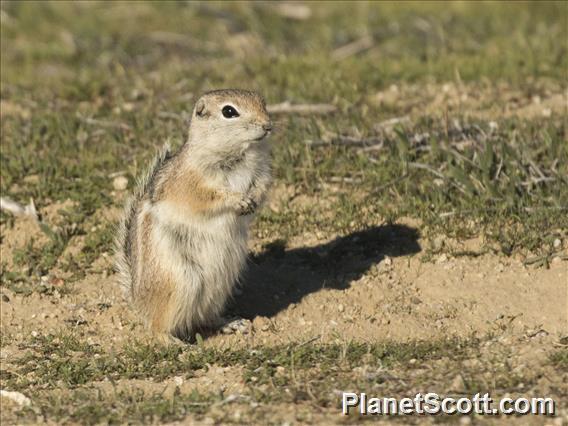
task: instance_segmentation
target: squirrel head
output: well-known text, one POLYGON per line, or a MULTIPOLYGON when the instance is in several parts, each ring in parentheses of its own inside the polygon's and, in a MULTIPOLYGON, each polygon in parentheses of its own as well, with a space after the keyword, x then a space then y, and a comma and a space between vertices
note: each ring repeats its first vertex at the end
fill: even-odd
POLYGON ((251 145, 264 140, 272 130, 272 124, 268 115, 264 99, 258 94, 251 91, 232 89, 226 89, 208 92, 201 96, 196 103, 191 120, 189 132, 189 139, 191 143, 217 152, 224 151, 228 152, 243 151, 251 145))

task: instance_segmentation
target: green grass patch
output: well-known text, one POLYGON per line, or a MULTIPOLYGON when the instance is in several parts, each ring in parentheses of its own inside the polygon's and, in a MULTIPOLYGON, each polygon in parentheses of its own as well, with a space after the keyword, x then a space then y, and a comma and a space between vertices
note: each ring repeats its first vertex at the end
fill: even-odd
MULTIPOLYGON (((82 226, 96 210, 113 205, 111 173, 126 172, 132 177, 140 174, 155 151, 168 138, 181 145, 185 132, 185 120, 198 93, 209 88, 251 85, 265 94, 269 102, 332 102, 340 111, 331 116, 277 118, 279 131, 274 138, 274 162, 277 181, 293 187, 296 193, 331 200, 327 215, 313 214, 312 209, 288 208, 278 212, 264 211, 257 226, 264 236, 285 239, 311 231, 346 233, 365 228, 379 221, 394 222, 404 216, 421 219, 424 237, 442 234, 452 238, 484 237, 488 244, 484 250, 538 256, 545 265, 555 253, 551 245, 556 238, 566 239, 568 153, 565 122, 561 117, 469 119, 467 101, 459 111, 426 110, 423 116, 386 134, 375 127, 383 119, 407 114, 408 106, 404 101, 378 106, 372 96, 392 85, 426 85, 442 81, 478 88, 488 107, 520 101, 493 94, 504 80, 515 96, 544 98, 561 87, 566 58, 561 40, 566 38, 566 7, 559 2, 508 5, 430 4, 358 3, 345 12, 345 4, 310 4, 313 13, 306 21, 291 21, 277 14, 271 4, 117 4, 113 5, 3 2, 1 95, 6 113, 2 120, 1 192, 24 203, 32 196, 40 208, 68 198, 79 203, 72 221, 78 224, 78 234, 87 234, 87 246, 78 258, 66 259, 69 270, 81 270, 102 252, 111 250, 110 227, 93 234, 82 226), (331 56, 334 49, 366 35, 372 38, 371 49, 338 62, 331 56), (256 40, 258 49, 241 60, 234 39, 241 34, 256 40), (382 149, 364 151, 365 145, 383 143, 382 149), (120 17, 132 13, 137 17, 129 25, 120 17)), ((56 262, 71 236, 64 231, 57 233, 45 250, 22 249, 17 260, 32 265, 35 273, 45 274, 56 262)), ((2 213, 1 221, 9 226, 10 220, 2 213)))
POLYGON ((25 408, 18 413, 18 418, 30 421, 57 419, 67 422, 86 424, 121 424, 125 422, 136 424, 146 424, 156 422, 168 422, 184 420, 189 415, 199 416, 207 411, 210 406, 216 402, 221 402, 219 395, 209 394, 202 394, 196 391, 182 394, 179 391, 167 398, 160 392, 148 393, 141 389, 104 391, 86 388, 77 390, 70 395, 66 394, 38 396, 35 401, 34 408, 25 408))
POLYGON ((566 349, 562 349, 556 351, 551 354, 550 359, 551 362, 553 366, 554 366, 560 370, 566 372, 568 372, 568 350, 566 349))
POLYGON ((330 372, 338 367, 350 369, 364 361, 372 365, 391 366, 397 363, 405 363, 411 359, 424 361, 450 355, 454 357, 462 356, 465 350, 479 343, 475 340, 463 341, 452 339, 447 341, 399 343, 392 342, 371 344, 357 343, 318 345, 291 345, 234 350, 197 346, 162 346, 133 342, 118 352, 106 352, 99 346, 89 344, 72 334, 38 336, 22 347, 27 353, 17 362, 21 367, 7 380, 7 385, 16 389, 24 389, 29 386, 52 387, 62 384, 71 388, 91 382, 103 380, 136 379, 150 378, 159 381, 175 375, 182 375, 190 379, 195 370, 208 369, 210 365, 231 366, 237 365, 244 368, 246 381, 265 383, 275 374, 277 367, 302 370, 318 367, 324 372, 330 372))

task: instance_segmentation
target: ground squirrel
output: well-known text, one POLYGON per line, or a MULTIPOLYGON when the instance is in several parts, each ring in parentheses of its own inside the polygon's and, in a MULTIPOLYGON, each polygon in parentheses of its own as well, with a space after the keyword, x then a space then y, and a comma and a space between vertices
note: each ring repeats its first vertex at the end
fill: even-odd
POLYGON ((197 329, 217 327, 226 303, 246 263, 248 230, 253 213, 263 200, 271 180, 269 147, 265 139, 273 129, 262 97, 255 92, 231 89, 208 92, 198 99, 193 111, 186 143, 175 154, 166 146, 157 157, 127 205, 117 238, 117 267, 122 285, 151 330, 162 337, 172 336, 183 339, 191 338, 197 329))

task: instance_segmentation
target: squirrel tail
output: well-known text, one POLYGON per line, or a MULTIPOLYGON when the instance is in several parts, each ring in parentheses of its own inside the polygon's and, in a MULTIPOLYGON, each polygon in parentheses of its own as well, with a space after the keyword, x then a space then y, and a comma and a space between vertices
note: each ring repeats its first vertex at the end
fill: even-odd
POLYGON ((140 204, 148 192, 158 172, 164 164, 172 155, 169 143, 166 143, 156 155, 151 165, 143 176, 138 179, 135 190, 126 202, 121 220, 118 225, 114 243, 115 259, 115 269, 118 274, 118 282, 124 293, 129 299, 132 295, 133 284, 132 261, 132 251, 135 250, 136 233, 135 226, 140 204))

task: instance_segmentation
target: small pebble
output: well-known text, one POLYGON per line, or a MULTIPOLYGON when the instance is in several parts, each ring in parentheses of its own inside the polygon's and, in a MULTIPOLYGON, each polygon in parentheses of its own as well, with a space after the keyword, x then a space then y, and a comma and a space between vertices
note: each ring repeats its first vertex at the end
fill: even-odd
POLYGON ((554 248, 557 249, 561 247, 561 240, 557 238, 557 239, 554 240, 553 245, 554 248))
POLYGON ((340 313, 344 312, 345 308, 343 304, 339 304, 338 306, 338 310, 340 313))
POLYGON ((184 381, 182 377, 180 376, 175 376, 173 380, 175 385, 179 387, 180 386, 182 385, 184 381))
POLYGON ((433 249, 435 250, 439 250, 444 247, 445 243, 445 238, 442 236, 438 236, 432 241, 433 249))
POLYGON ((453 380, 450 386, 450 390, 454 391, 455 392, 464 392, 466 388, 465 389, 465 384, 463 379, 461 375, 458 374, 453 380))
POLYGON ((118 176, 113 179, 113 188, 118 191, 122 191, 126 189, 128 185, 128 179, 124 176, 118 176))
POLYGON ((9 399, 21 406, 30 406, 31 404, 31 400, 23 394, 19 392, 12 391, 0 390, 0 397, 9 399))

